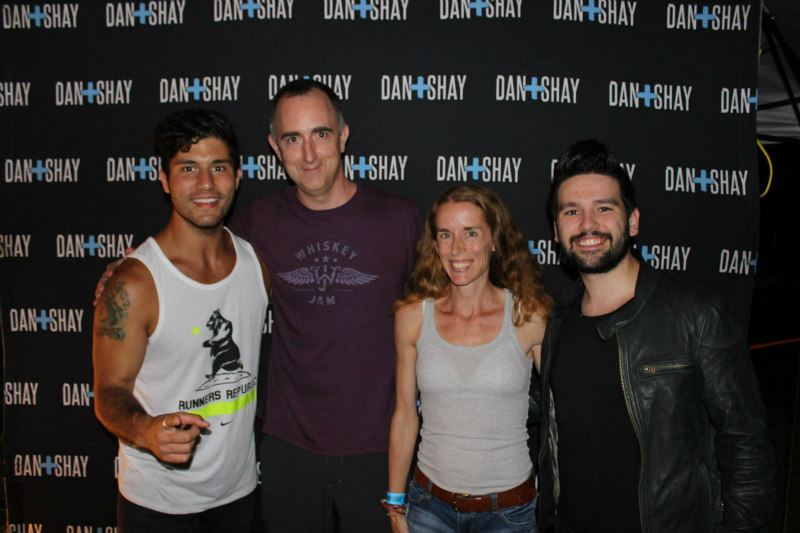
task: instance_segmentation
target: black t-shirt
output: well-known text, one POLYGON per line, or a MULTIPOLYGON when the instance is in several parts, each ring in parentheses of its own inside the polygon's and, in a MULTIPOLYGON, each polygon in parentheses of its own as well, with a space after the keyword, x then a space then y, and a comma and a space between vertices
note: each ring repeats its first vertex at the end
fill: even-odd
POLYGON ((550 364, 550 381, 553 394, 558 434, 558 465, 560 484, 557 531, 640 531, 638 493, 641 465, 641 453, 628 411, 621 382, 619 350, 617 339, 602 340, 596 330, 596 324, 609 316, 583 317, 576 307, 566 318, 550 364))

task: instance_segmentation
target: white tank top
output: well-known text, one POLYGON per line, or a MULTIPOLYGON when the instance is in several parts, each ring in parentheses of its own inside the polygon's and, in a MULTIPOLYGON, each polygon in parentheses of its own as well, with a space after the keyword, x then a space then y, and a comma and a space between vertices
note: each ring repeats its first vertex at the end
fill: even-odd
POLYGON ((228 232, 233 240, 237 262, 227 278, 212 284, 203 284, 186 277, 169 261, 153 238, 149 238, 130 256, 139 260, 149 269, 157 288, 159 311, 157 326, 149 339, 143 364, 136 379, 133 394, 147 413, 153 415, 181 411, 200 414, 212 425, 202 433, 189 466, 161 463, 149 452, 120 441, 119 489, 125 498, 143 507, 170 514, 183 514, 199 512, 228 503, 249 494, 256 486, 255 444, 253 434, 260 345, 268 300, 259 262, 250 244, 228 232))
POLYGON ((442 339, 436 328, 432 298, 423 302, 423 321, 417 345, 416 377, 421 399, 422 430, 418 456, 418 467, 436 484, 449 491, 472 494, 484 494, 506 490, 521 484, 531 475, 532 467, 527 445, 528 396, 532 365, 520 346, 512 320, 513 296, 505 289, 505 313, 500 332, 491 342, 476 346, 457 346, 442 339))

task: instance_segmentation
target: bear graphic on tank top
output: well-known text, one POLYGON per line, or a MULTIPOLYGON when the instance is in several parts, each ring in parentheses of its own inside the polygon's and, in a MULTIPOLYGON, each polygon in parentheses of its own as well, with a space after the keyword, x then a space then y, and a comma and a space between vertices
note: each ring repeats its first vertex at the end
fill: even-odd
POLYGON ((233 324, 222 315, 218 309, 213 312, 206 325, 213 333, 212 337, 203 342, 202 346, 210 349, 210 355, 212 363, 211 373, 204 376, 208 379, 195 390, 203 390, 217 385, 237 382, 251 375, 249 372, 245 371, 241 362, 239 349, 233 339, 233 324))

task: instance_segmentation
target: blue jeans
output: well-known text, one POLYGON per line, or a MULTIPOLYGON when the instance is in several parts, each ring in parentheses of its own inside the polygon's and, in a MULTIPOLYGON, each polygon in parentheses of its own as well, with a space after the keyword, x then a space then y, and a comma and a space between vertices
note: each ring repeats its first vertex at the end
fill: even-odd
POLYGON ((534 502, 496 510, 474 513, 470 513, 454 511, 450 505, 432 496, 429 490, 422 488, 413 478, 409 486, 407 518, 410 533, 538 533, 534 515, 534 502))

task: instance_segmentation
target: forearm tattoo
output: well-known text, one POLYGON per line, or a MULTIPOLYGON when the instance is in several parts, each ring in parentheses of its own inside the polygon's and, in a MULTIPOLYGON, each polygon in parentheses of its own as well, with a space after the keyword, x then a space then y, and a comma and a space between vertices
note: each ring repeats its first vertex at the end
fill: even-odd
POLYGON ((121 341, 125 338, 130 301, 127 292, 124 287, 125 282, 118 282, 106 288, 101 299, 102 309, 101 314, 98 318, 95 328, 96 335, 101 336, 106 336, 112 339, 121 341))

